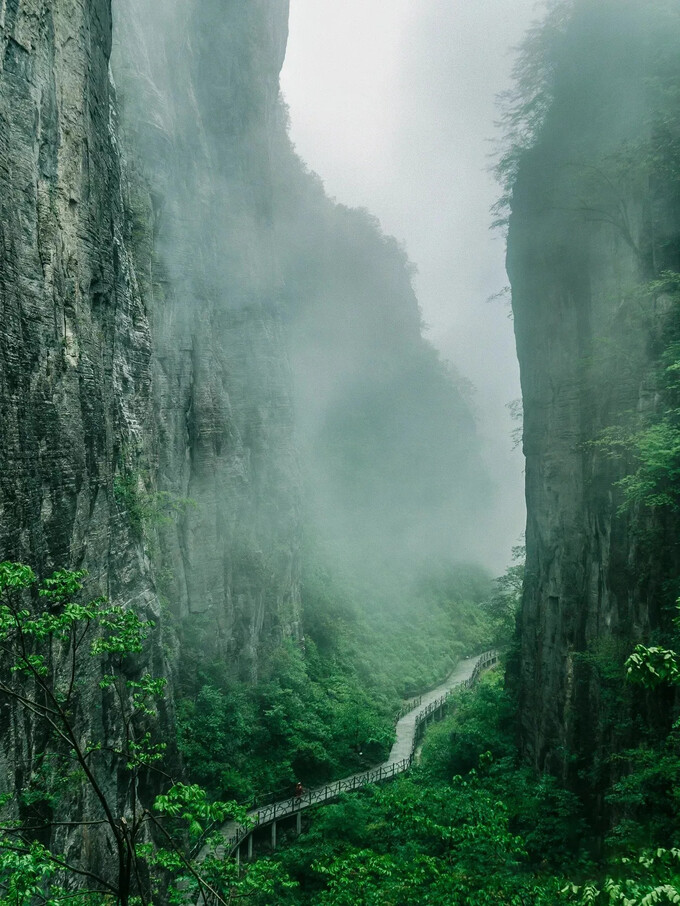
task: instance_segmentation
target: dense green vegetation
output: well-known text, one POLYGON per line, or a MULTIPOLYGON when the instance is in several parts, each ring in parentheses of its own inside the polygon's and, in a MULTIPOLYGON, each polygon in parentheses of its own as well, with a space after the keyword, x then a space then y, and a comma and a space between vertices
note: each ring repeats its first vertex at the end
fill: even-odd
POLYGON ((652 511, 662 509, 677 511, 680 506, 680 323, 677 312, 680 301, 680 274, 666 270, 659 278, 639 287, 638 294, 649 306, 663 302, 671 307, 672 316, 668 318, 663 335, 664 345, 660 352, 658 366, 654 379, 657 391, 658 405, 650 410, 633 413, 625 413, 618 424, 607 429, 592 446, 603 450, 611 457, 625 462, 628 473, 617 483, 624 493, 620 512, 642 507, 652 511))
POLYGON ((244 803, 288 796, 297 780, 310 787, 383 761, 393 741, 395 716, 403 700, 439 683, 461 657, 488 646, 492 633, 491 622, 480 605, 491 595, 492 585, 487 575, 477 568, 440 568, 402 588, 397 582, 371 595, 358 579, 342 582, 323 569, 308 567, 303 588, 305 639, 286 641, 268 656, 256 685, 234 682, 222 665, 201 663, 197 672, 189 653, 179 705, 180 747, 191 776, 219 798, 235 798, 244 803))
POLYGON ((148 653, 147 642, 154 623, 101 597, 83 601, 83 572, 61 570, 39 582, 31 568, 23 563, 0 563, 0 702, 10 735, 18 725, 24 734, 23 750, 16 752, 11 783, 19 793, 2 795, 3 819, 0 823, 0 902, 9 906, 55 905, 67 901, 78 906, 101 904, 140 906, 154 902, 181 902, 206 890, 221 904, 240 883, 232 863, 199 863, 195 856, 208 831, 231 816, 244 821, 245 812, 234 803, 210 801, 203 789, 172 780, 172 748, 160 738, 159 725, 166 680, 139 669, 140 656, 148 653), (99 848, 107 856, 95 863, 90 850, 99 848), (90 708, 92 692, 102 697, 98 708, 90 708), (67 802, 69 820, 62 820, 58 810, 67 802))
POLYGON ((506 651, 515 645, 517 633, 516 621, 520 606, 525 572, 525 547, 516 545, 512 552, 512 563, 503 575, 495 580, 492 592, 482 603, 482 608, 491 631, 491 644, 495 647, 506 651))
MULTIPOLYGON (((272 653, 266 674, 254 688, 221 685, 218 671, 200 676, 198 694, 181 702, 182 748, 196 775, 203 771, 211 796, 199 787, 158 781, 155 800, 129 828, 105 817, 100 822, 126 853, 126 834, 139 835, 134 857, 114 892, 95 877, 77 902, 159 902, 181 901, 183 885, 209 885, 225 903, 235 898, 254 903, 388 906, 477 904, 626 903, 631 906, 678 901, 680 880, 678 802, 680 798, 680 748, 677 725, 662 742, 642 728, 638 746, 610 757, 616 778, 605 794, 616 819, 604 839, 576 797, 548 776, 537 777, 520 764, 515 743, 517 713, 499 670, 487 676, 476 689, 459 693, 452 716, 429 730, 418 769, 388 786, 368 789, 314 813, 303 836, 272 858, 264 858, 239 874, 234 862, 209 859, 192 869, 189 854, 210 828, 229 814, 244 817, 237 805, 214 799, 228 789, 242 801, 301 777, 309 784, 381 758, 390 742, 394 706, 426 672, 415 671, 424 646, 444 658, 444 642, 428 636, 406 612, 390 609, 390 632, 383 613, 361 616, 323 571, 309 578, 304 601, 316 614, 304 643, 290 641, 272 653), (134 863, 143 879, 141 899, 131 869, 134 863), (158 829, 143 842, 147 823, 158 829), (383 639, 377 649, 368 640, 383 639)), ((55 646, 39 647, 54 637, 60 660, 87 644, 103 686, 125 702, 126 740, 109 754, 125 763, 131 783, 163 766, 166 748, 153 737, 163 683, 149 675, 136 676, 130 658, 143 649, 147 626, 134 615, 99 601, 75 604, 82 576, 61 572, 42 583, 40 597, 54 603, 43 612, 19 604, 37 581, 27 567, 4 565, 3 643, 14 645, 15 663, 0 691, 41 714, 41 699, 21 688, 28 678, 63 708, 63 728, 77 727, 84 678, 54 671, 55 646), (20 648, 22 632, 31 644, 20 648)), ((60 736, 24 791, 19 818, 3 825, 0 877, 7 903, 60 902, 68 893, 68 877, 78 866, 44 846, 37 821, 51 823, 50 795, 75 795, 91 758, 93 788, 107 801, 106 781, 93 769, 103 754, 94 737, 85 752, 63 745, 60 736)), ((475 571, 441 572, 418 585, 418 602, 429 616, 422 624, 450 635, 471 619, 468 638, 457 643, 460 651, 480 638, 506 640, 519 593, 522 565, 516 565, 490 590, 486 579, 475 571), (487 592, 481 607, 469 601, 487 592)), ((680 676, 679 644, 672 648, 638 646, 624 663, 618 652, 603 649, 590 657, 602 675, 612 716, 635 691, 662 697, 680 676)))
POLYGON ((313 816, 310 829, 293 845, 276 857, 276 864, 298 883, 281 903, 370 906, 381 904, 425 904, 554 903, 564 882, 558 876, 579 858, 584 826, 577 801, 548 778, 534 779, 528 770, 517 766, 513 735, 513 711, 499 672, 485 679, 476 691, 460 693, 455 714, 432 729, 426 738, 420 767, 392 784, 347 797, 313 816))
POLYGON ((234 863, 209 857, 197 863, 196 856, 211 832, 230 816, 244 822, 245 808, 217 796, 227 791, 244 802, 267 789, 285 795, 296 777, 310 784, 383 759, 391 742, 396 706, 415 683, 441 679, 460 653, 494 631, 473 599, 490 590, 487 577, 475 570, 446 571, 420 584, 417 600, 423 611, 416 620, 394 610, 363 619, 329 590, 328 577, 322 574, 306 588, 306 604, 315 608, 317 622, 310 620, 310 636, 302 642, 289 641, 272 652, 265 675, 255 687, 221 685, 219 668, 198 677, 198 693, 180 701, 181 748, 194 775, 203 775, 209 790, 171 780, 178 768, 173 746, 159 738, 159 717, 163 709, 165 680, 138 669, 153 623, 102 598, 80 604, 84 574, 61 571, 39 583, 29 566, 8 563, 0 565, 0 640, 5 654, 0 696, 31 721, 43 751, 33 755, 18 803, 5 796, 9 817, 0 828, 0 902, 9 904, 58 903, 67 898, 78 904, 114 902, 129 906, 155 902, 183 902, 187 891, 205 892, 210 902, 225 903, 236 897, 284 897, 299 884, 285 866, 265 861, 240 876, 234 863), (84 789, 88 804, 68 826, 76 834, 97 832, 119 858, 117 880, 90 870, 71 847, 65 853, 53 844, 63 826, 53 815, 60 799, 78 799, 84 789), (103 691, 105 710, 121 721, 122 736, 111 743, 110 717, 93 717, 84 706, 92 686, 103 691), (139 795, 119 815, 121 790, 135 789, 139 795), (68 889, 74 877, 85 878, 84 891, 75 897, 68 889), (441 637, 427 638, 433 626, 441 637), (446 649, 456 631, 457 643, 446 649), (377 648, 369 640, 382 638, 377 648))
MULTIPOLYGON (((453 714, 427 732, 420 767, 389 785, 345 796, 337 803, 314 812, 304 835, 269 860, 272 872, 290 886, 279 890, 278 904, 332 906, 459 906, 493 903, 519 905, 598 902, 634 906, 680 902, 680 851, 677 847, 680 764, 677 731, 656 751, 644 746, 625 754, 628 772, 608 793, 619 817, 603 845, 577 797, 549 776, 537 776, 520 764, 515 743, 516 712, 500 670, 487 675, 476 688, 459 693, 453 714)), ((644 656, 642 668, 634 658, 629 662, 631 676, 651 674, 644 656)), ((270 902, 254 893, 254 903, 270 902)))
MULTIPOLYGON (((409 775, 381 788, 371 788, 313 813, 307 831, 291 846, 239 873, 234 862, 209 859, 192 869, 189 853, 214 824, 230 814, 244 818, 235 803, 212 802, 200 788, 158 780, 155 801, 127 825, 111 811, 111 820, 85 814, 81 821, 97 820, 127 854, 135 853, 137 881, 126 868, 115 891, 94 876, 76 903, 111 902, 180 902, 184 885, 209 885, 225 903, 236 898, 254 903, 393 906, 421 903, 450 906, 487 903, 534 904, 603 902, 637 904, 676 902, 679 888, 678 812, 680 760, 677 725, 659 746, 650 735, 632 750, 611 757, 623 767, 607 794, 617 819, 603 842, 576 797, 548 776, 537 777, 520 764, 515 744, 516 711, 500 671, 494 671, 474 689, 459 693, 452 716, 431 728, 425 740, 421 764, 409 775), (141 836, 132 851, 126 847, 126 834, 141 836), (148 823, 158 828, 145 842, 142 830, 148 823)), ((2 644, 15 653, 0 691, 47 721, 47 733, 56 733, 47 755, 25 789, 17 818, 2 825, 0 877, 6 904, 57 903, 67 896, 69 874, 79 866, 46 847, 37 828, 51 825, 50 795, 74 796, 84 779, 108 803, 106 772, 110 758, 118 758, 136 785, 142 773, 162 767, 167 753, 153 733, 163 681, 134 673, 134 655, 143 649, 148 623, 101 600, 77 605, 82 575, 61 572, 42 583, 40 596, 51 608, 35 611, 25 593, 37 584, 28 567, 6 564, 3 568, 2 644), (103 688, 120 697, 127 730, 125 740, 105 754, 93 735, 85 750, 78 749, 84 676, 54 671, 54 657, 71 664, 73 649, 91 658, 103 688), (47 695, 57 715, 43 705, 47 695)), ((322 648, 307 638, 304 650, 291 643, 272 655, 271 675, 237 706, 225 691, 218 707, 203 686, 191 726, 205 729, 205 750, 188 756, 206 760, 212 731, 212 783, 227 785, 219 773, 240 762, 226 750, 230 735, 248 732, 255 771, 298 748, 301 761, 288 763, 294 769, 313 764, 320 776, 357 757, 356 741, 378 754, 382 744, 368 699, 352 699, 364 678, 349 670, 352 651, 349 642, 343 663, 336 634, 334 646, 317 631, 322 648), (267 703, 269 712, 259 724, 249 709, 267 703), (267 744, 271 753, 258 757, 257 745, 267 744)), ((656 696, 679 681, 680 659, 674 649, 638 647, 619 669, 605 652, 599 658, 610 666, 612 707, 637 684, 656 696)), ((513 571, 498 586, 490 601, 506 595, 513 571)), ((507 616, 502 616, 487 632, 500 633, 507 616)))

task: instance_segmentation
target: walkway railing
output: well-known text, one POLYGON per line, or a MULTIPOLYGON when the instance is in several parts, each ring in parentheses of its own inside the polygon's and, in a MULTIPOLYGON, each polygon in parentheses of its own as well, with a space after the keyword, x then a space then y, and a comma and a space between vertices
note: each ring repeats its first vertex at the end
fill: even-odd
POLYGON ((296 814, 307 808, 333 800, 343 793, 355 791, 366 786, 390 780, 412 768, 417 743, 425 724, 429 717, 442 709, 458 689, 472 687, 483 671, 497 663, 500 655, 497 651, 489 651, 477 657, 470 676, 456 684, 440 697, 423 707, 421 695, 403 717, 417 711, 411 742, 410 756, 395 762, 388 761, 374 768, 328 784, 323 787, 305 792, 299 797, 294 797, 257 808, 248 814, 249 826, 237 825, 231 822, 223 826, 224 843, 218 847, 217 854, 222 857, 233 854, 244 840, 250 836, 255 830, 296 814))
MULTIPOLYGON (((498 651, 492 650, 479 656, 475 664, 472 674, 467 678, 452 688, 442 696, 429 704, 418 713, 416 717, 416 729, 432 714, 441 708, 452 696, 460 687, 469 688, 474 685, 482 672, 489 667, 497 663, 499 656, 498 651)), ((415 738, 414 740, 413 752, 415 750, 415 738)))

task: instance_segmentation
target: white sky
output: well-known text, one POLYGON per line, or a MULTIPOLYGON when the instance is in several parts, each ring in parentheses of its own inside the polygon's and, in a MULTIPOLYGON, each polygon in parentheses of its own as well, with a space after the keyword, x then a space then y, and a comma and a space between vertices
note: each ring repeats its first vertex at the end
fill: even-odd
POLYGON ((536 0, 291 0, 290 40, 282 77, 283 91, 291 111, 292 137, 302 158, 322 177, 328 193, 344 204, 366 207, 379 218, 385 231, 403 241, 419 272, 415 285, 431 340, 475 386, 478 418, 489 468, 498 487, 498 509, 484 529, 490 566, 501 572, 524 528, 523 459, 508 437, 512 426, 504 404, 520 396, 511 320, 502 302, 486 304, 486 299, 506 286, 503 238, 490 232, 490 207, 500 191, 488 170, 497 114, 494 97, 509 85, 512 51, 537 13, 536 0))

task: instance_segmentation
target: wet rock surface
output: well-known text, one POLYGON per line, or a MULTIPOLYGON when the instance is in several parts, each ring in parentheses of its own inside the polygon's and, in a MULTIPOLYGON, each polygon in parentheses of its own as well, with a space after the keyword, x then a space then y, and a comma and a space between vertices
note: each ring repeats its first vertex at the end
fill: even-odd
MULTIPOLYGON (((621 663, 637 641, 649 640, 668 623, 668 582, 677 572, 677 549, 644 540, 670 538, 677 528, 675 515, 621 506, 625 499, 617 482, 636 467, 629 455, 615 457, 599 442, 605 430, 616 426, 631 431, 659 412, 661 356, 673 321, 667 298, 643 289, 664 269, 677 269, 680 225, 675 184, 650 180, 641 148, 651 139, 643 70, 648 59, 632 4, 626 13, 630 20, 609 49, 618 62, 603 62, 593 46, 611 24, 612 11, 587 10, 575 21, 571 59, 586 59, 588 64, 557 79, 552 105, 532 147, 522 154, 513 192, 508 241, 508 259, 524 404, 524 442, 528 517, 526 586, 521 617, 521 651, 517 668, 524 754, 538 768, 551 770, 591 794, 602 780, 592 768, 631 740, 614 738, 603 676, 610 664, 621 663)), ((621 727, 632 726, 629 719, 619 714, 621 727)))
POLYGON ((146 274, 142 290, 152 312, 155 449, 153 468, 159 489, 181 505, 179 517, 159 529, 159 574, 162 590, 178 618, 206 656, 222 661, 227 670, 244 679, 256 678, 260 649, 297 630, 299 599, 300 484, 293 434, 290 369, 280 308, 281 286, 271 208, 273 123, 279 115, 278 78, 285 51, 288 7, 286 2, 241 4, 129 2, 122 0, 116 5, 114 72, 119 88, 125 148, 137 179, 137 216, 143 231, 153 224, 152 242, 136 246, 139 269, 146 274))
MULTIPOLYGON (((158 620, 160 612, 149 563, 115 491, 115 478, 124 449, 151 449, 152 345, 149 315, 132 260, 130 226, 126 213, 127 182, 121 169, 114 115, 115 99, 109 77, 108 60, 111 43, 110 7, 107 0, 51 2, 40 0, 0 3, 0 354, 0 559, 26 561, 42 576, 62 567, 88 570, 86 590, 91 597, 104 593, 115 603, 134 608, 144 618, 158 620)), ((16 788, 39 767, 45 742, 26 716, 7 708, 2 713, 3 788, 16 788)), ((84 721, 82 732, 94 740, 114 740, 121 730, 115 709, 102 704, 94 663, 84 659, 80 673, 84 721)), ((158 677, 170 675, 159 622, 145 655, 146 664, 158 677)), ((91 789, 72 790, 61 804, 64 814, 87 814, 94 806, 91 789)), ((106 794, 123 808, 130 792, 113 771, 104 775, 106 794)), ((75 857, 84 840, 61 828, 59 847, 75 857)), ((103 857, 94 834, 84 858, 97 865, 103 857)), ((171 720, 170 700, 162 720, 171 720)))

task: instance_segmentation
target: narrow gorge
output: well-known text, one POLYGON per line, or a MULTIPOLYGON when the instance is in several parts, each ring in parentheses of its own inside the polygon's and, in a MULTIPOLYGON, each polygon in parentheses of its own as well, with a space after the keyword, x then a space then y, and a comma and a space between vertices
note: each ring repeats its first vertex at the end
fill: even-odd
MULTIPOLYGON (((122 668, 128 685, 151 675, 166 681, 162 703, 154 706, 173 773, 184 770, 175 739, 177 699, 197 694, 207 684, 255 684, 281 644, 304 651, 303 578, 318 569, 366 578, 372 572, 398 571, 397 579, 372 581, 388 601, 392 584, 413 583, 427 557, 449 558, 465 538, 460 516, 478 494, 488 493, 471 410, 463 389, 424 339, 407 256, 368 214, 336 205, 292 150, 278 84, 289 29, 287 0, 141 2, 10 0, 1 5, 0 135, 0 296, 2 308, 1 559, 30 564, 40 578, 60 569, 85 571, 85 592, 152 622, 142 655, 122 668)), ((4 791, 15 794, 44 772, 45 732, 17 707, 3 712, 4 791)), ((124 726, 105 695, 74 717, 89 746, 114 748, 124 726)), ((48 824, 91 810, 88 784, 36 809, 48 824)), ((140 792, 114 770, 102 785, 124 814, 140 792)), ((103 872, 106 843, 87 854, 79 827, 59 845, 103 872)), ((103 668, 84 660, 73 677, 77 687, 97 688, 103 668)), ((146 808, 163 783, 146 778, 141 802, 146 808)), ((48 660, 58 687, 65 666, 53 651, 48 660)), ((442 647, 442 661, 428 667, 434 677, 454 660, 442 647)), ((28 820, 32 807, 18 804, 11 817, 28 820)))
POLYGON ((0 906, 165 906, 193 902, 208 906, 459 906, 680 903, 679 579, 680 443, 680 11, 675 0, 551 0, 540 5, 515 59, 514 77, 491 56, 530 20, 534 4, 367 4, 348 3, 347 96, 335 97, 325 64, 335 39, 328 24, 316 33, 309 80, 335 118, 328 143, 348 170, 374 165, 367 193, 390 225, 419 220, 406 242, 391 236, 369 209, 344 205, 302 158, 281 84, 287 54, 320 12, 297 0, 0 0, 0 906), (500 93, 497 226, 503 228, 522 401, 490 397, 513 392, 493 330, 480 348, 463 311, 497 280, 490 252, 472 228, 485 153, 465 133, 500 93), (495 415, 501 405, 522 416, 527 521, 524 545, 499 501, 512 485, 512 437, 495 415), (452 259, 437 277, 420 278, 409 248, 429 231, 433 248, 452 259), (369 124, 360 96, 378 85, 387 94, 369 124), (482 387, 477 391, 446 352, 464 350, 482 387), (499 537, 514 556, 504 575, 494 580, 499 537), (401 222, 396 214, 417 185, 423 196, 401 222), (451 321, 428 328, 429 316, 448 307, 451 321), (276 838, 277 809, 295 821, 276 838), (460 250, 479 263, 476 281, 463 265, 460 250))

